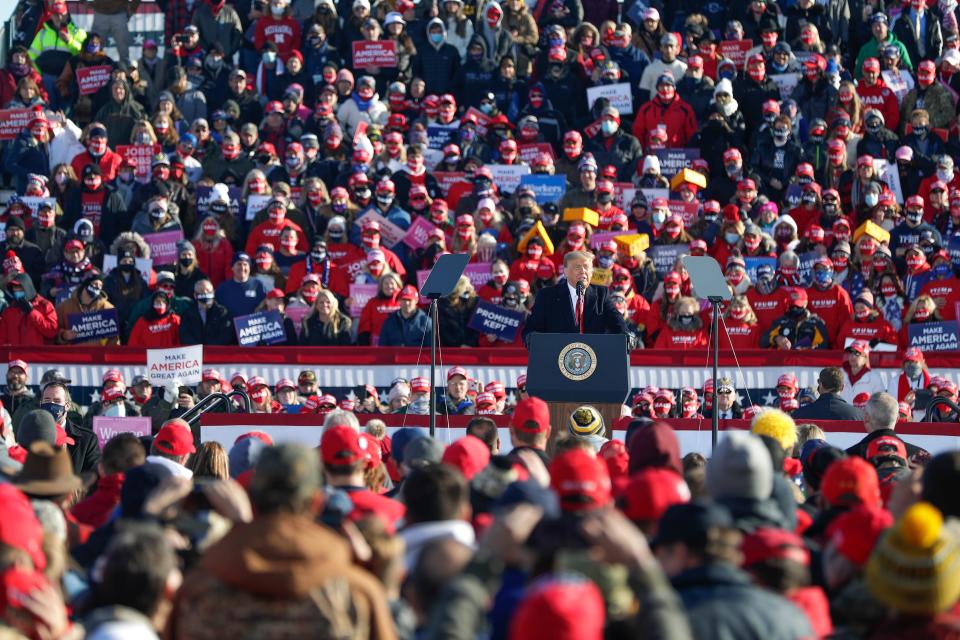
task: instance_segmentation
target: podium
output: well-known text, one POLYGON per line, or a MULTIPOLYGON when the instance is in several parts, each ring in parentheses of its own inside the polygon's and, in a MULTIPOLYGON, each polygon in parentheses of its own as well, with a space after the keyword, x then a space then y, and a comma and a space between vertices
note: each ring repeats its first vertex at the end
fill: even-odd
POLYGON ((606 431, 604 435, 610 437, 613 425, 620 417, 622 408, 630 390, 627 336, 620 334, 565 334, 535 333, 530 336, 527 378, 527 393, 545 400, 550 410, 552 428, 547 451, 552 451, 553 443, 559 432, 567 433, 570 416, 577 407, 588 404, 596 408, 603 418, 606 431))

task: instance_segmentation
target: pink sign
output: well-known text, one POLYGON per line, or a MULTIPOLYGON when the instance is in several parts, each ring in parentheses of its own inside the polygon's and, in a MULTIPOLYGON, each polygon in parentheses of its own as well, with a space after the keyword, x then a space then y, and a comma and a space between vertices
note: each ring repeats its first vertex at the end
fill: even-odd
POLYGON ((355 283, 350 285, 349 290, 349 300, 350 304, 349 309, 350 315, 354 317, 359 317, 368 301, 376 295, 379 287, 376 283, 364 284, 359 284, 355 283))
POLYGON ((413 221, 402 241, 406 245, 413 249, 421 248, 425 245, 430 233, 438 227, 423 217, 417 216, 413 221))
POLYGON ((85 67, 76 70, 76 77, 80 95, 87 95, 95 93, 107 84, 110 78, 112 68, 108 65, 97 65, 99 66, 85 67))
POLYGON ((368 41, 361 40, 352 42, 353 66, 356 69, 367 67, 396 67, 398 62, 396 47, 396 42, 392 40, 368 41))
POLYGON ((695 202, 688 202, 671 200, 667 202, 671 215, 678 215, 683 219, 684 228, 688 228, 696 221, 699 205, 695 202))
POLYGON ((596 232, 591 236, 589 244, 592 249, 595 249, 604 243, 621 235, 630 235, 635 232, 629 231, 608 231, 606 232, 596 232))
POLYGON ((355 221, 355 224, 362 225, 363 221, 369 219, 379 222, 382 245, 391 248, 403 240, 406 232, 405 230, 393 223, 388 221, 385 217, 374 211, 370 211, 355 221))
POLYGON ((529 164, 533 162, 540 153, 545 153, 555 160, 555 157, 551 145, 547 143, 532 143, 532 144, 519 145, 519 155, 522 160, 529 164))
POLYGON ((735 63, 738 70, 743 69, 745 64, 747 52, 754 46, 751 40, 726 40, 719 43, 718 49, 721 54, 735 63))
POLYGON ((176 246, 183 238, 182 230, 174 230, 172 231, 160 232, 148 234, 144 234, 143 238, 151 248, 151 257, 154 265, 171 265, 177 262, 178 254, 176 246))
POLYGON ((12 140, 27 126, 32 117, 31 110, 26 108, 17 108, 0 110, 0 140, 12 140))
POLYGON ((141 145, 118 145, 115 151, 125 159, 130 160, 135 166, 135 174, 137 181, 144 184, 149 182, 151 173, 151 164, 154 156, 162 150, 160 144, 150 145, 141 145))
POLYGON ((125 433, 131 433, 139 437, 151 435, 152 431, 151 417, 116 417, 94 416, 92 426, 101 449, 114 436, 125 433))
MULTIPOLYGON (((472 263, 468 264, 464 271, 464 275, 469 278, 475 289, 477 289, 487 283, 491 277, 490 271, 491 267, 491 263, 472 263)), ((417 270, 417 279, 418 289, 421 289, 427 278, 430 272, 429 270, 417 270)), ((422 295, 419 303, 424 304, 429 303, 429 299, 425 298, 422 295)))
POLYGON ((300 335, 302 328, 302 320, 312 311, 312 307, 299 305, 297 306, 289 306, 285 308, 284 315, 291 320, 294 325, 295 330, 298 336, 300 335))

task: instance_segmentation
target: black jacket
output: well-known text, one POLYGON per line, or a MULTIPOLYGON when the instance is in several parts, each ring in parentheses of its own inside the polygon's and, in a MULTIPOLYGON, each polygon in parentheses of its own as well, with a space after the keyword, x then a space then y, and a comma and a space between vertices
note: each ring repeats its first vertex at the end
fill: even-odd
POLYGON ((98 439, 92 431, 68 420, 66 428, 67 435, 74 440, 74 444, 68 447, 74 471, 78 475, 84 472, 96 472, 100 457, 100 451, 98 439))
POLYGON ((181 318, 180 333, 181 344, 186 345, 202 344, 207 345, 231 345, 236 343, 236 336, 232 320, 226 307, 215 301, 207 312, 206 323, 202 320, 196 302, 191 302, 181 318))
MULTIPOLYGON (((563 279, 559 284, 540 290, 537 294, 533 309, 523 329, 524 344, 528 344, 529 336, 533 333, 581 333, 577 325, 567 282, 563 279)), ((586 288, 584 297, 583 332, 595 334, 626 334, 626 325, 622 314, 617 311, 609 297, 609 290, 605 287, 591 285, 586 288)))
POLYGON ((833 393, 823 393, 817 400, 796 410, 792 415, 795 421, 802 419, 843 420, 862 421, 863 416, 861 411, 833 393))
MULTIPOLYGON (((858 456, 866 459, 867 450, 871 442, 879 437, 891 436, 896 438, 902 440, 893 429, 880 429, 869 433, 859 442, 846 450, 846 453, 851 456, 858 456)), ((926 451, 914 445, 904 442, 908 454, 908 458, 912 458, 915 454, 926 451)))

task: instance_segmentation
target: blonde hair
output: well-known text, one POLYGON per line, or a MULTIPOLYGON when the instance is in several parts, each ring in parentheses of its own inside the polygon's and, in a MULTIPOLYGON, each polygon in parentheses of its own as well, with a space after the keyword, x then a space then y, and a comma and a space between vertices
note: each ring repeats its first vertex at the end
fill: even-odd
POLYGON ((592 264, 595 258, 594 254, 592 252, 584 250, 572 251, 565 254, 563 264, 564 268, 568 266, 571 261, 584 259, 592 264))
POLYGON ((321 289, 318 293, 314 306, 316 312, 317 304, 321 299, 329 300, 331 307, 330 317, 328 321, 335 333, 340 330, 340 326, 343 316, 339 309, 339 304, 335 295, 327 289, 321 289))
POLYGON ((202 444, 193 459, 191 466, 195 478, 209 477, 224 480, 230 478, 228 454, 225 449, 219 442, 211 441, 202 444))

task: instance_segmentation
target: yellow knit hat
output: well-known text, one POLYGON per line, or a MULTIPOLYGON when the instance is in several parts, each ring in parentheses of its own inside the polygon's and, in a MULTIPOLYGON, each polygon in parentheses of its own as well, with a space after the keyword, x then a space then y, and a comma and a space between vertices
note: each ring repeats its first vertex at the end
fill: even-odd
POLYGON ((576 409, 571 415, 569 425, 570 431, 573 435, 580 436, 587 436, 601 434, 604 432, 604 424, 603 419, 597 410, 593 406, 585 405, 576 409))
POLYGON ((866 579, 869 590, 879 601, 901 612, 925 615, 930 615, 946 610, 955 604, 960 596, 960 528, 955 521, 944 522, 943 515, 931 503, 921 502, 911 506, 898 522, 884 534, 871 556, 866 568, 866 579))
POLYGON ((797 440, 796 424, 790 416, 779 409, 768 408, 762 410, 754 417, 751 428, 752 433, 759 436, 767 436, 779 442, 782 448, 787 451, 791 450, 797 440))

